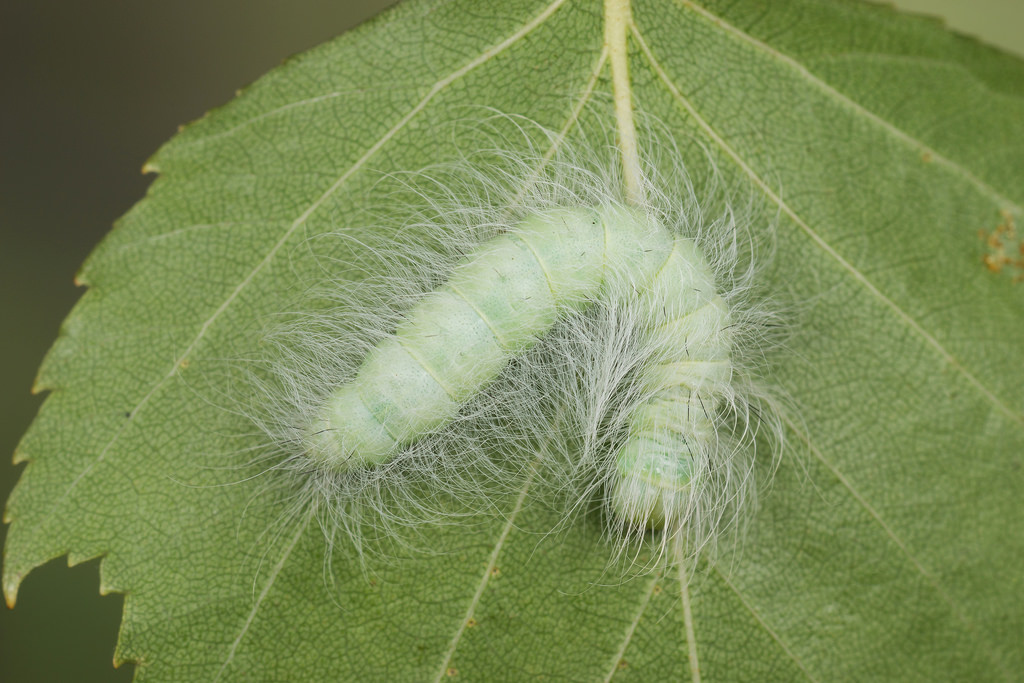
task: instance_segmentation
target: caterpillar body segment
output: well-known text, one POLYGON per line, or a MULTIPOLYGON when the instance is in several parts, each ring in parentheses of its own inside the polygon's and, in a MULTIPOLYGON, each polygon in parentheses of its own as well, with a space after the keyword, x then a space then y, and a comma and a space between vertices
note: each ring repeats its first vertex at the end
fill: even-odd
POLYGON ((307 454, 319 464, 337 470, 378 465, 390 459, 405 445, 451 421, 465 403, 501 373, 510 360, 526 351, 557 322, 560 310, 585 306, 598 297, 612 273, 647 271, 671 250, 671 238, 663 228, 624 209, 606 207, 549 210, 524 219, 514 230, 483 243, 456 266, 444 286, 424 296, 407 314, 405 322, 367 355, 354 380, 335 389, 309 431, 307 454))
POLYGON ((619 516, 635 524, 655 528, 673 528, 689 515, 696 501, 690 492, 707 474, 716 445, 715 419, 732 382, 730 315, 727 305, 716 290, 713 273, 696 243, 681 237, 674 242, 672 252, 641 294, 640 309, 648 314, 652 345, 660 352, 642 371, 640 380, 648 400, 634 409, 629 421, 629 437, 616 456, 617 481, 612 494, 612 507, 619 516))
POLYGON ((658 351, 642 370, 639 379, 645 400, 633 408, 628 423, 629 436, 615 456, 616 475, 610 502, 617 515, 634 526, 673 529, 690 516, 697 500, 691 495, 693 487, 700 484, 716 445, 715 418, 732 379, 728 307, 716 290, 713 271, 695 241, 676 237, 668 251, 637 275, 635 308, 640 311, 648 345, 658 351))
POLYGON ((638 373, 644 399, 629 415, 627 436, 616 454, 612 506, 620 518, 635 526, 665 527, 686 520, 692 487, 698 484, 715 444, 715 417, 731 381, 729 308, 716 292, 712 270, 694 241, 675 237, 655 221, 633 209, 605 204, 601 207, 548 210, 526 218, 512 230, 480 244, 453 269, 446 284, 422 297, 394 332, 369 352, 353 380, 334 390, 308 432, 306 452, 318 465, 338 471, 374 467, 394 457, 403 447, 453 421, 463 406, 548 332, 569 309, 579 310, 626 293, 641 312, 645 335, 659 352, 638 373))

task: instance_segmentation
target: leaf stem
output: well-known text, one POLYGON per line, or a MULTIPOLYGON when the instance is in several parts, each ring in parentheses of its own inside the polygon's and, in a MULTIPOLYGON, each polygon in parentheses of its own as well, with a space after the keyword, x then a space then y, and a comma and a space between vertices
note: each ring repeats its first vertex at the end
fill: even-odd
POLYGON ((634 122, 631 84, 629 75, 627 37, 632 22, 630 0, 605 0, 604 10, 605 46, 610 58, 613 90, 613 97, 617 127, 617 141, 622 157, 623 176, 627 201, 632 204, 640 204, 643 200, 643 196, 636 130, 634 122))

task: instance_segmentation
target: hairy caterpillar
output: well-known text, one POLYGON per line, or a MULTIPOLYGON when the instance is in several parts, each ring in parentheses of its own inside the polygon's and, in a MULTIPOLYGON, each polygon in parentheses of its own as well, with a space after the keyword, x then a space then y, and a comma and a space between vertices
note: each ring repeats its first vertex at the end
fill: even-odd
POLYGON ((269 439, 257 458, 266 470, 284 471, 290 510, 313 509, 332 544, 339 531, 362 553, 368 538, 400 539, 405 532, 490 508, 492 499, 520 490, 522 478, 543 453, 531 495, 558 502, 566 519, 601 503, 610 536, 626 547, 653 527, 665 540, 685 535, 693 553, 740 520, 754 493, 753 443, 760 433, 776 456, 781 430, 770 394, 758 382, 775 315, 754 294, 759 245, 767 234, 751 228, 735 201, 712 186, 702 201, 672 154, 667 173, 646 159, 646 201, 630 206, 622 197, 612 148, 565 144, 553 133, 542 131, 550 142, 562 144, 558 154, 487 149, 462 162, 384 179, 397 185, 384 203, 407 208, 404 219, 386 218, 395 228, 348 229, 313 237, 315 253, 344 252, 342 256, 324 256, 327 271, 337 259, 368 275, 330 282, 313 290, 314 305, 272 328, 264 346, 276 350, 266 365, 270 374, 254 380, 253 406, 244 410, 269 439), (711 202, 720 204, 712 218, 704 214, 711 202))
POLYGON ((702 254, 691 240, 676 238, 635 210, 607 205, 593 208, 571 208, 532 215, 507 233, 483 244, 454 269, 446 285, 421 299, 394 333, 371 351, 355 378, 333 392, 311 430, 307 453, 319 465, 340 470, 378 465, 394 456, 403 445, 452 421, 464 403, 499 375, 512 357, 521 354, 554 326, 560 310, 584 308, 619 280, 634 288, 650 314, 649 325, 674 351, 645 370, 642 381, 653 394, 630 418, 630 436, 615 458, 620 480, 614 494, 614 509, 630 521, 641 523, 679 523, 695 465, 693 456, 714 434, 710 413, 717 410, 722 386, 732 378, 727 333, 729 314, 702 254))

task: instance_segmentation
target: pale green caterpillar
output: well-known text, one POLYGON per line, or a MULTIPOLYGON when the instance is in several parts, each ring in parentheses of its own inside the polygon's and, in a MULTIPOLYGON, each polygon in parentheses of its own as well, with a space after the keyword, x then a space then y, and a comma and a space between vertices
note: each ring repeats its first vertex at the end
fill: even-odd
POLYGON ((504 371, 512 359, 531 349, 567 312, 584 310, 610 292, 631 291, 643 317, 649 343, 662 351, 638 373, 644 399, 628 416, 628 434, 615 455, 616 475, 611 507, 630 524, 669 528, 684 521, 690 506, 690 492, 706 453, 715 441, 715 417, 732 378, 730 311, 716 291, 714 273, 695 241, 676 236, 638 210, 607 204, 596 207, 549 209, 525 218, 514 229, 482 243, 455 266, 445 285, 422 296, 395 331, 370 350, 353 379, 334 389, 324 402, 306 431, 304 453, 321 468, 341 472, 381 466, 410 444, 452 422, 463 407, 504 371))

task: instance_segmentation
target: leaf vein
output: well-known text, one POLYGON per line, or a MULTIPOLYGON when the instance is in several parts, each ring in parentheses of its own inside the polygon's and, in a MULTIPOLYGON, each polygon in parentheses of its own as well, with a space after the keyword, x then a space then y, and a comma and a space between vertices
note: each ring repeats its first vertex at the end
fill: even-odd
POLYGON ((277 578, 304 532, 309 519, 308 514, 304 523, 300 524, 291 540, 284 550, 280 558, 269 575, 260 593, 252 606, 244 624, 230 647, 225 659, 214 678, 215 683, 221 678, 233 660, 242 641, 254 622, 258 611, 264 602, 277 578))
MULTIPOLYGON (((539 464, 535 463, 523 485, 514 507, 505 526, 502 531, 490 556, 488 564, 467 609, 465 614, 451 641, 440 666, 435 682, 439 682, 445 674, 467 624, 472 617, 485 589, 502 547, 522 506, 539 464)), ((594 66, 584 89, 563 125, 554 138, 550 147, 541 160, 530 181, 524 184, 518 196, 526 192, 530 182, 539 175, 543 168, 553 157, 564 142, 570 131, 577 123, 582 111, 592 96, 598 80, 608 59, 609 49, 605 47, 601 52, 594 66)))
POLYGON ((686 559, 682 541, 678 536, 675 540, 675 559, 679 575, 678 579, 680 583, 680 596, 682 605, 685 635, 687 647, 687 656, 690 668, 692 683, 701 683, 700 665, 690 595, 689 580, 686 570, 686 559))
POLYGON ((388 142, 396 135, 440 93, 455 81, 504 51, 542 24, 568 0, 555 0, 533 18, 504 40, 489 48, 477 57, 434 84, 423 98, 379 139, 330 186, 301 213, 262 259, 242 280, 220 305, 202 324, 197 334, 174 362, 170 371, 155 384, 129 412, 129 416, 117 429, 102 450, 54 501, 48 513, 36 524, 37 528, 49 520, 60 505, 92 470, 105 460, 110 450, 129 426, 133 424, 140 411, 165 384, 177 375, 184 360, 188 358, 213 325, 264 268, 268 266, 291 237, 322 204, 340 188, 356 173, 388 142))
POLYGON ((979 643, 983 645, 990 660, 1003 673, 1007 680, 1013 680, 1009 672, 996 656, 987 640, 982 637, 973 621, 967 617, 953 597, 943 588, 936 576, 929 572, 910 550, 905 543, 883 519, 880 515, 833 463, 827 460, 821 450, 811 442, 809 436, 790 419, 784 415, 783 419, 787 425, 807 447, 817 460, 824 465, 850 494, 853 498, 881 528, 889 539, 893 542, 921 576, 931 585, 957 618, 979 643))
POLYGON ((929 155, 934 163, 944 166, 957 175, 961 176, 1002 208, 1020 213, 1024 210, 1018 203, 1004 196, 989 184, 961 165, 936 151, 920 140, 864 107, 820 78, 794 59, 728 23, 722 18, 688 0, 673 0, 676 4, 689 9, 709 20, 714 26, 732 35, 749 44, 797 72, 800 76, 835 100, 849 107, 909 146, 914 147, 919 153, 929 155))
POLYGON ((604 683, 610 683, 616 673, 619 669, 619 664, 623 659, 633 636, 639 623, 651 600, 658 582, 662 577, 662 572, 654 572, 650 581, 650 585, 644 594, 634 618, 625 631, 623 642, 612 658, 610 668, 607 675, 604 679, 604 683))
POLYGON ((462 618, 450 642, 434 679, 434 683, 439 683, 445 676, 454 653, 469 622, 472 618, 487 586, 504 544, 514 525, 514 520, 522 508, 536 472, 536 463, 526 479, 513 508, 500 534, 490 555, 482 576, 462 618))
POLYGON ((634 23, 632 30, 649 64, 673 96, 711 140, 717 146, 730 157, 733 161, 770 200, 823 251, 845 270, 873 296, 894 312, 898 318, 935 350, 946 363, 959 373, 1002 413, 1019 425, 1024 425, 1024 415, 1018 414, 971 372, 916 320, 906 312, 849 262, 790 207, 704 119, 684 96, 655 57, 634 23))
POLYGON ((793 661, 809 680, 814 681, 818 680, 806 668, 803 663, 781 638, 777 632, 768 624, 757 610, 746 599, 733 583, 731 583, 722 571, 716 567, 715 572, 727 587, 732 590, 743 605, 750 613, 758 623, 779 646, 785 653, 793 661))

